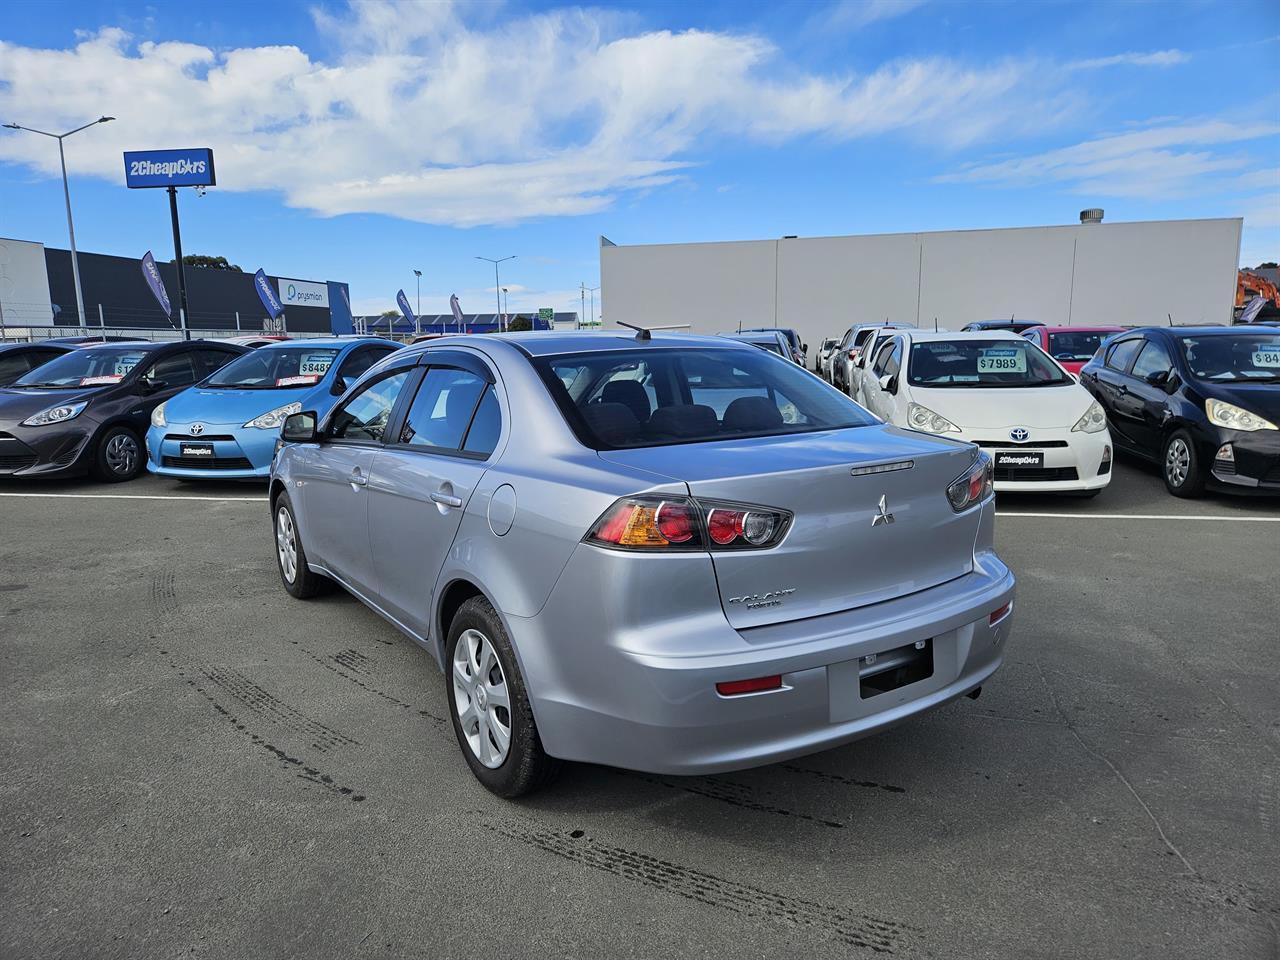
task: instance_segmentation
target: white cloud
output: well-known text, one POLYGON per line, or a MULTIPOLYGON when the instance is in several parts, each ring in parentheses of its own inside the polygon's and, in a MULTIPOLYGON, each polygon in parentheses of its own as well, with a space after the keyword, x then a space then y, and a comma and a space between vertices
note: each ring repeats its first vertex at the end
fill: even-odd
POLYGON ((1190 55, 1178 49, 1146 52, 1127 52, 1108 56, 1077 61, 1070 65, 1077 69, 1097 69, 1115 66, 1140 66, 1163 67, 1179 65, 1190 60, 1190 55))
MULTIPOLYGON (((813 135, 842 140, 899 132, 931 144, 953 147, 1057 121, 1070 105, 1068 95, 1054 89, 1042 65, 1010 61, 972 67, 939 58, 892 61, 864 74, 814 74, 782 61, 771 43, 757 36, 703 30, 636 32, 625 15, 576 8, 500 18, 485 6, 358 3, 339 16, 320 11, 313 16, 336 53, 323 61, 292 45, 218 50, 182 41, 138 42, 119 29, 107 28, 62 51, 0 42, 0 116, 46 128, 69 129, 99 111, 119 118, 67 142, 72 171, 122 181, 121 151, 184 144, 214 147, 221 190, 280 190, 287 204, 325 216, 373 212, 425 222, 468 226, 605 210, 622 192, 658 188, 684 176, 713 135, 775 143, 813 135)), ((24 134, 0 136, 0 158, 56 177, 57 156, 44 139, 24 134)), ((881 19, 912 6, 871 1, 861 15, 881 19)))
POLYGON ((864 27, 876 22, 891 19, 905 15, 924 5, 927 0, 838 0, 816 17, 826 29, 854 29, 864 27))
POLYGON ((1103 137, 1032 155, 968 166, 958 171, 935 178, 936 182, 988 183, 1015 187, 1057 182, 1073 192, 1090 195, 1157 199, 1198 194, 1265 182, 1269 168, 1245 153, 1224 153, 1216 148, 1280 135, 1280 124, 1273 122, 1236 122, 1224 120, 1204 120, 1166 124, 1103 137))

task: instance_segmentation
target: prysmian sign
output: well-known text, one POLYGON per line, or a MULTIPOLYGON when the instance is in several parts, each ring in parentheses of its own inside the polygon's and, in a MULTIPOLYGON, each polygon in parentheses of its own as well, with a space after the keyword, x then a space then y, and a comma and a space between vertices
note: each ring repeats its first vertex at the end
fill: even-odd
POLYGON ((329 308, 328 288, 326 284, 283 278, 278 278, 278 285, 280 300, 285 307, 300 306, 329 308))
POLYGON ((145 188, 193 186, 212 186, 216 184, 212 148, 190 148, 165 150, 133 151, 124 153, 126 184, 128 188, 145 188))

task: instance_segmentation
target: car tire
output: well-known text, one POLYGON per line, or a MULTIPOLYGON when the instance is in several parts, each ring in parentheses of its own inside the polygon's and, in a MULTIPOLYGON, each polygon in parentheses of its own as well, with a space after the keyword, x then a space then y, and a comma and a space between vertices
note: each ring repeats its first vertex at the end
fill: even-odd
POLYGON ((1204 491, 1207 475, 1193 440, 1187 431, 1179 429, 1174 431, 1166 438, 1161 463, 1162 475, 1167 489, 1172 495, 1183 498, 1199 497, 1204 491))
POLYGON ((334 583, 327 578, 310 570, 292 506, 287 493, 281 493, 272 505, 273 526, 276 548, 275 552, 277 568, 284 588, 294 598, 304 600, 330 591, 334 583))
POLYGON ((445 685, 454 731, 464 757, 473 774, 488 791, 505 798, 518 797, 546 786, 560 773, 563 763, 544 752, 522 675, 506 630, 490 603, 480 595, 464 601, 450 624, 445 653, 445 685))
POLYGON ((96 442, 90 472, 99 481, 112 483, 133 480, 143 472, 145 456, 143 445, 137 433, 127 426, 113 426, 103 431, 96 442))

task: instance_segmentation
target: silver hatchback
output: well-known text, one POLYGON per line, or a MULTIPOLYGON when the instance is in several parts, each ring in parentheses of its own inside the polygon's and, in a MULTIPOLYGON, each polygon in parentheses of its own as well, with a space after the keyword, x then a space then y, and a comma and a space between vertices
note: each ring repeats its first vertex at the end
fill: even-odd
POLYGON ((285 590, 301 599, 337 582, 426 648, 441 667, 460 749, 478 780, 500 796, 518 796, 551 779, 562 761, 584 761, 666 774, 701 774, 761 765, 837 746, 977 690, 1000 666, 1010 627, 1015 578, 994 552, 991 460, 974 446, 888 426, 798 366, 752 346, 717 338, 639 333, 636 337, 598 333, 454 337, 399 351, 372 368, 320 422, 308 411, 288 418, 273 466, 270 497, 280 572, 285 590))

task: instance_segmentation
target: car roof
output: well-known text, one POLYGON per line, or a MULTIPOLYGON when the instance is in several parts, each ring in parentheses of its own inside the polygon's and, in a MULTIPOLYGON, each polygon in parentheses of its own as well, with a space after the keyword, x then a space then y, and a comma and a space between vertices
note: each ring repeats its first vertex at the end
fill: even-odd
POLYGON ((1026 338, 1012 331, 1006 330, 958 331, 929 331, 907 330, 901 332, 915 342, 966 340, 978 340, 982 341, 999 340, 1019 341, 1026 342, 1026 338))
POLYGON ((358 337, 325 337, 283 340, 264 344, 257 349, 264 351, 269 350, 301 346, 309 348, 339 348, 367 343, 386 343, 397 345, 395 341, 388 340, 385 338, 356 336, 358 337))
POLYGON ((71 344, 43 341, 12 341, 10 342, 0 342, 0 352, 21 349, 40 349, 64 352, 70 352, 75 348, 71 344))
MULTIPOLYGON (((479 338, 486 342, 497 341, 513 345, 528 355, 535 357, 614 350, 681 347, 698 348, 743 349, 735 346, 734 340, 723 336, 688 334, 654 330, 648 340, 637 339, 636 333, 626 330, 616 331, 548 331, 486 334, 479 338)), ((440 348, 449 345, 476 345, 476 335, 461 335, 415 345, 408 349, 440 348)))
POLYGON ((1100 325, 1090 326, 1071 326, 1067 325, 1055 326, 1039 325, 1033 329, 1043 330, 1049 333, 1071 332, 1094 333, 1115 333, 1126 332, 1129 328, 1117 326, 1100 325))

